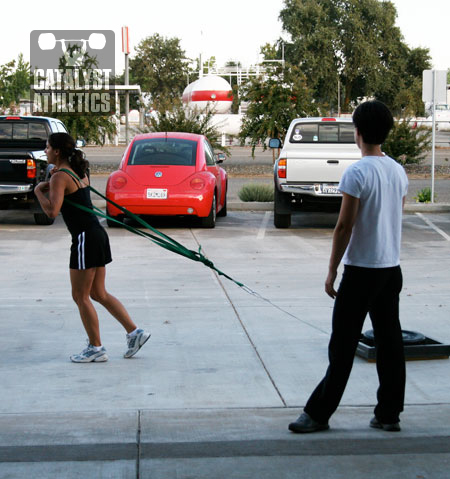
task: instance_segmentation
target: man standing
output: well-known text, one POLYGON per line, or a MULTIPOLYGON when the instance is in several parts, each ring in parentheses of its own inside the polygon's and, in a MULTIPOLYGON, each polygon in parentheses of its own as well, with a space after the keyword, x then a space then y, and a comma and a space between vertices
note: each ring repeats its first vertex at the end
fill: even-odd
POLYGON ((338 221, 334 231, 328 275, 325 284, 325 292, 335 300, 332 322, 332 332, 329 345, 329 365, 325 376, 313 392, 299 418, 288 426, 290 430, 297 433, 315 432, 329 428, 328 421, 337 408, 344 392, 351 371, 356 350, 365 318, 368 312, 372 322, 375 338, 377 371, 379 380, 376 405, 370 426, 388 431, 400 431, 399 416, 403 409, 405 382, 405 366, 402 335, 399 317, 399 294, 402 288, 402 275, 399 262, 403 205, 407 191, 408 181, 403 167, 382 152, 381 147, 393 125, 392 114, 383 103, 375 100, 361 103, 354 112, 355 140, 361 151, 362 159, 348 167, 343 174, 339 187, 343 197, 338 221), (338 266, 343 258, 344 267, 343 275, 337 293, 334 288, 338 266))

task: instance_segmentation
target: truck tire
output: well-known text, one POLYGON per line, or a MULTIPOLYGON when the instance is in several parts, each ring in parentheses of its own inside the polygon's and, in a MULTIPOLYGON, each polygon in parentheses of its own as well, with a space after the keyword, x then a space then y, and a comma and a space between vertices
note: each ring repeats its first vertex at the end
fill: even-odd
POLYGON ((289 228, 291 225, 291 214, 281 214, 274 212, 274 226, 277 228, 289 228))
POLYGON ((34 213, 34 218, 36 225, 52 225, 54 222, 54 218, 50 218, 44 213, 34 213))
POLYGON ((215 227, 216 217, 216 198, 215 194, 214 194, 210 212, 208 216, 203 218, 201 218, 201 226, 205 228, 213 228, 215 227))

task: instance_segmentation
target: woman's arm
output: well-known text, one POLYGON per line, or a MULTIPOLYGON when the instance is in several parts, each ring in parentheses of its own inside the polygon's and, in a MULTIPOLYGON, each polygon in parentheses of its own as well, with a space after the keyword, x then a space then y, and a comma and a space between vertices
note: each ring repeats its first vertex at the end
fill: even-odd
POLYGON ((67 180, 66 175, 57 172, 52 175, 50 181, 39 182, 34 191, 37 198, 44 212, 51 218, 56 218, 60 211, 62 205, 67 184, 67 180), (44 194, 48 192, 48 195, 44 194))

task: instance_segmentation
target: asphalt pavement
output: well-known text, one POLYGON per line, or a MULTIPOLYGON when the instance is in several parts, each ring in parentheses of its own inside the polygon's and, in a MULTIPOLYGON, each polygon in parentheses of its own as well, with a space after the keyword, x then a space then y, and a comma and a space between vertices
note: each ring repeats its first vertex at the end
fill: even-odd
MULTIPOLYGON (((67 357, 83 348, 84 332, 71 296, 67 269, 69 237, 60 216, 51 227, 35 227, 30 217, 5 213, 0 216, 2 270, 0 294, 0 312, 4 333, 1 337, 0 478, 156 478, 161 479, 308 478, 406 478, 447 479, 450 463, 450 409, 447 359, 410 361, 407 365, 406 405, 400 434, 368 428, 376 398, 377 378, 375 365, 358 356, 341 406, 330 421, 331 430, 311 435, 294 435, 287 430, 288 423, 297 417, 313 388, 325 372, 333 302, 322 290, 336 214, 296 215, 289 230, 274 229, 270 211, 230 211, 227 217, 219 218, 215 230, 201 229, 175 221, 157 223, 158 227, 191 249, 201 249, 223 272, 244 283, 264 299, 254 296, 204 266, 168 252, 122 229, 109 230, 114 260, 108 267, 108 289, 122 300, 138 324, 152 333, 151 339, 133 359, 122 359, 126 346, 123 329, 102 309, 98 307, 103 341, 111 360, 103 364, 73 364, 67 357)), ((448 214, 404 214, 402 264, 405 280, 401 301, 403 329, 418 331, 445 344, 450 343, 448 278, 450 229, 448 214)))
MULTIPOLYGON (((270 177, 231 178, 230 198, 235 207, 211 229, 199 229, 186 222, 160 220, 155 226, 196 252, 200 248, 216 266, 257 293, 251 294, 208 268, 167 251, 122 229, 108 229, 114 260, 108 267, 107 288, 122 300, 138 324, 152 333, 151 339, 133 359, 122 359, 126 347, 124 331, 98 306, 103 342, 111 359, 106 363, 74 364, 67 357, 83 348, 85 334, 71 296, 67 267, 69 236, 60 216, 51 227, 34 226, 31 215, 0 211, 0 255, 3 263, 0 278, 0 316, 2 320, 0 379, 2 398, 0 405, 0 479, 30 478, 275 479, 367 479, 448 479, 450 464, 450 387, 448 381, 449 358, 407 361, 406 403, 399 434, 368 428, 376 398, 377 378, 375 365, 358 356, 340 407, 330 421, 331 430, 309 435, 294 435, 287 430, 288 423, 297 417, 311 392, 325 372, 333 302, 322 292, 336 214, 297 214, 289 230, 275 230, 270 206, 245 205, 237 199, 238 181, 270 181, 270 177)), ((418 331, 441 343, 450 344, 448 272, 450 268, 450 219, 447 212, 438 214, 438 207, 410 203, 403 220, 402 266, 405 285, 400 299, 403 329, 418 331)), ((93 175, 93 184, 99 189, 105 186, 107 174, 93 175)))

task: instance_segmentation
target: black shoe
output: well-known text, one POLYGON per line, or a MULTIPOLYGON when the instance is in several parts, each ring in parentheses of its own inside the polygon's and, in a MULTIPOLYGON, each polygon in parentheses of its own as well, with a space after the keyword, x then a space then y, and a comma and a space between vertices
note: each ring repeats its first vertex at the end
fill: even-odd
POLYGON ((295 433, 307 433, 320 431, 329 429, 329 423, 323 424, 319 423, 313 419, 306 413, 302 413, 296 421, 289 424, 289 430, 295 433))
POLYGON ((399 422, 386 424, 380 422, 375 416, 371 419, 370 423, 370 427, 374 428, 383 429, 384 431, 395 432, 401 431, 400 425, 399 422))

